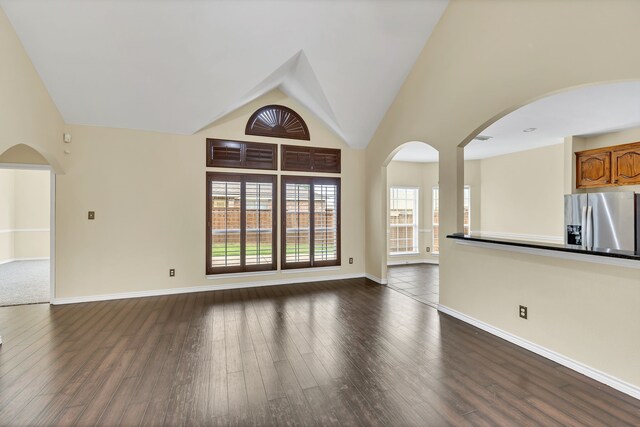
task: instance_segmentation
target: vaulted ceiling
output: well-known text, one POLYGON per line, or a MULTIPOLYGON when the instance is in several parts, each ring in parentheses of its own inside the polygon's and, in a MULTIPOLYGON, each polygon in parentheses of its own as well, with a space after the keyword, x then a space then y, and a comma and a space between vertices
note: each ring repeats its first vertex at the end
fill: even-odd
POLYGON ((66 122, 70 123, 192 134, 276 87, 302 104, 354 148, 367 145, 447 5, 446 0, 297 0, 128 0, 0 0, 2 6, 66 122))

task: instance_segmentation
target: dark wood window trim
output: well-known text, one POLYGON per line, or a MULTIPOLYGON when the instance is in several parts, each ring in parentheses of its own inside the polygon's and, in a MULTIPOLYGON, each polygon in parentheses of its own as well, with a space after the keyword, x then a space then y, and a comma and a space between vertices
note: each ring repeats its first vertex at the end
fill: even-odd
POLYGON ((277 266, 277 240, 276 236, 277 222, 277 175, 241 174, 214 172, 207 172, 206 177, 206 187, 207 191, 206 202, 206 275, 272 270, 276 270, 277 266), (241 184, 240 235, 240 265, 227 267, 212 267, 212 250, 212 183, 215 181, 236 182, 241 184), (271 244, 272 262, 269 264, 251 265, 246 265, 246 243, 247 238, 246 221, 247 209, 246 186, 247 182, 272 183, 272 204, 271 211, 272 219, 271 244))
POLYGON ((262 107, 252 114, 247 123, 245 130, 245 134, 250 135, 303 140, 310 140, 310 136, 308 128, 305 122, 299 114, 290 108, 280 105, 269 105, 262 107))
POLYGON ((341 266, 341 178, 325 177, 291 176, 282 175, 281 180, 281 265, 282 270, 331 266, 341 266), (328 184, 336 186, 336 252, 336 260, 318 261, 314 260, 315 232, 315 208, 310 208, 310 234, 309 239, 310 253, 309 262, 287 262, 286 242, 287 222, 286 212, 287 208, 286 194, 286 185, 291 183, 300 184, 310 184, 310 207, 315 207, 314 185, 328 184))
POLYGON ((227 140, 208 138, 206 142, 207 151, 206 160, 207 167, 220 167, 271 170, 277 170, 278 147, 276 144, 240 141, 227 140))
POLYGON ((341 173, 341 149, 310 147, 287 145, 281 145, 281 170, 286 171, 316 172, 327 173, 341 173))

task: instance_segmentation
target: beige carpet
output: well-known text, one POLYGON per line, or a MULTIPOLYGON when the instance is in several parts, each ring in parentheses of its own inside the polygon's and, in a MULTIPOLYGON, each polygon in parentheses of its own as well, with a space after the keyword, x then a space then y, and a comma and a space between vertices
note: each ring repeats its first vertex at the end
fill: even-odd
POLYGON ((41 303, 45 303, 50 301, 50 264, 49 260, 39 260, 37 261, 16 261, 0 265, 0 306, 41 303))

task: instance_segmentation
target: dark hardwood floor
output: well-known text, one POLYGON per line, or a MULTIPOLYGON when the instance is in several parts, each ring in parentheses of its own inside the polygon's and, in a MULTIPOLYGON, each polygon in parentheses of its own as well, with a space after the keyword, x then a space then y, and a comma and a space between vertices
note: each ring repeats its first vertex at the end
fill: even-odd
POLYGON ((0 425, 315 425, 585 425, 640 425, 640 402, 538 356, 452 318, 398 292, 362 279, 350 280, 168 296, 62 306, 35 305, 0 308, 0 331, 5 342, 0 351, 0 425))

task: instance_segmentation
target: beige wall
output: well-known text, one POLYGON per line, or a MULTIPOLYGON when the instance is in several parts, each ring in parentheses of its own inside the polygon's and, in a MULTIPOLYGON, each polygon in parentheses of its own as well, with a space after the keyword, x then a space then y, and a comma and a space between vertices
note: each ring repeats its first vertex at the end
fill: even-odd
POLYGON ((563 237, 564 207, 564 144, 559 144, 546 147, 498 156, 481 160, 482 190, 482 221, 480 229, 483 233, 498 236, 529 239, 538 241, 561 242, 563 237))
POLYGON ((15 179, 14 202, 15 211, 14 216, 14 258, 19 259, 48 258, 50 254, 50 172, 46 170, 15 170, 15 179))
MULTIPOLYGON (((63 172, 64 160, 62 137, 64 122, 7 18, 4 12, 0 7, 0 49, 2 65, 0 69, 0 138, 0 156, 8 149, 19 144, 25 144, 37 150, 58 173, 63 172)), ((28 163, 34 160, 32 155, 26 160, 14 155, 10 161, 18 163, 28 163)))
MULTIPOLYGON (((432 189, 438 185, 438 163, 426 163, 391 161, 387 167, 387 195, 391 187, 419 187, 419 253, 412 255, 387 255, 387 265, 419 262, 438 263, 439 256, 433 254, 432 189), (425 251, 428 246, 430 251, 425 251)), ((465 185, 469 185, 471 192, 471 226, 480 228, 481 219, 481 192, 480 161, 467 161, 465 165, 466 176, 465 185)), ((387 226, 387 239, 390 232, 387 226)), ((387 207, 389 201, 387 197, 387 207)))
POLYGON ((14 225, 14 171, 5 169, 0 169, 0 264, 14 259, 14 235, 13 231, 14 225))
POLYGON ((21 259, 48 258, 50 254, 50 171, 30 170, 0 169, 0 263, 21 259))
POLYGON ((242 108, 218 123, 193 136, 185 136, 84 126, 67 126, 67 131, 73 135, 73 148, 66 174, 57 178, 57 298, 61 298, 239 283, 333 276, 364 274, 364 173, 363 168, 364 150, 352 150, 301 106, 278 91, 274 91, 242 108), (213 280, 205 278, 205 172, 215 168, 205 168, 205 141, 207 137, 341 148, 342 155, 342 267, 260 275, 246 274, 242 277, 221 277, 213 280), (245 125, 251 114, 261 106, 273 103, 289 106, 301 114, 309 127, 312 142, 250 136, 244 135, 245 125), (97 212, 95 221, 86 220, 89 209, 97 212), (170 278, 167 271, 176 268, 176 278, 170 278), (349 257, 354 257, 354 264, 348 264, 349 257))
MULTIPOLYGON (((367 198, 367 236, 384 229, 386 180, 383 167, 400 145, 408 141, 424 141, 439 150, 442 221, 442 236, 460 230, 463 177, 462 146, 494 121, 517 108, 543 96, 582 85, 640 78, 640 56, 629 55, 640 36, 637 18, 640 14, 640 2, 633 0, 552 2, 548 1, 452 0, 367 149, 366 164, 367 198), (469 64, 488 64, 470 69, 469 64)), ((464 247, 445 239, 440 257, 440 300, 443 305, 566 356, 640 388, 640 310, 640 277, 638 270, 536 256, 527 256, 506 251, 464 247), (517 304, 528 305, 530 315, 527 321, 518 318, 517 304)), ((383 278, 386 272, 386 251, 384 239, 367 239, 366 268, 369 275, 383 278)))
POLYGON ((614 132, 588 137, 579 137, 575 136, 565 138, 565 166, 567 169, 566 186, 568 186, 568 193, 618 192, 625 191, 629 191, 640 192, 640 185, 631 185, 611 187, 606 187, 590 189, 576 189, 576 163, 574 153, 580 151, 624 144, 636 142, 640 141, 640 128, 633 128, 622 131, 614 132))

